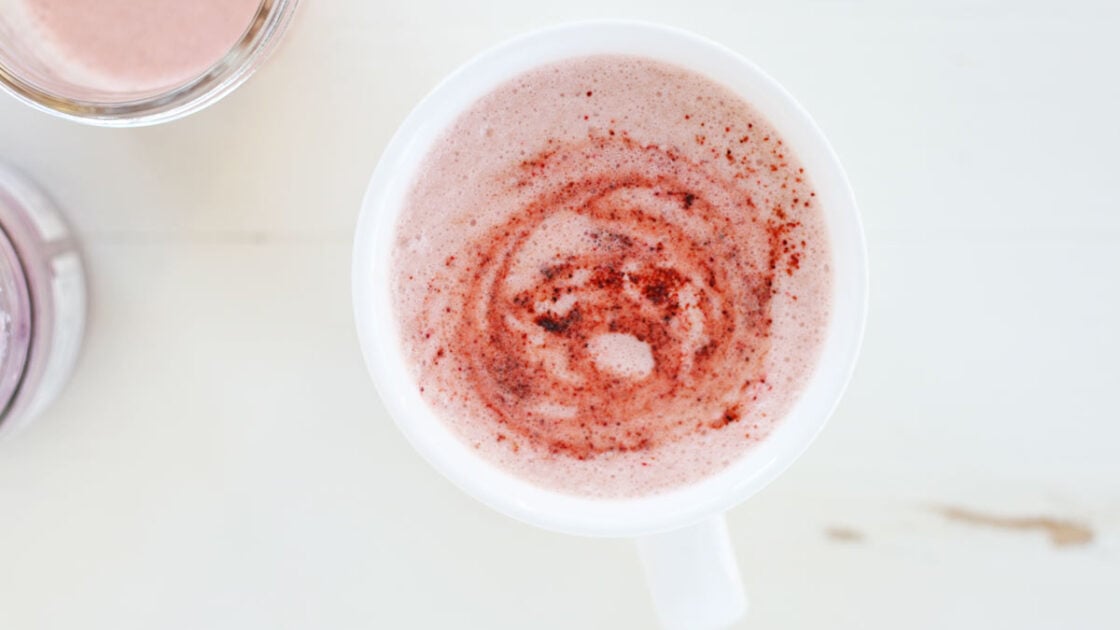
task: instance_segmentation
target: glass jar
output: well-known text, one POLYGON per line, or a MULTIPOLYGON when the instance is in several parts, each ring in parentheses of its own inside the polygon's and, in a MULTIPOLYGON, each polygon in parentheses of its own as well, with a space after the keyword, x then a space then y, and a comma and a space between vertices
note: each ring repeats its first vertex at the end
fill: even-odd
POLYGON ((0 435, 16 430, 44 410, 59 394, 69 378, 80 350, 86 315, 86 288, 83 267, 77 244, 61 214, 41 190, 11 168, 0 164, 0 435))
MULTIPOLYGON (((74 62, 66 62, 30 16, 35 10, 27 8, 29 0, 0 0, 0 87, 33 107, 64 118, 93 125, 122 127, 149 125, 172 121, 200 110, 219 100, 245 82, 273 49, 285 30, 299 0, 261 0, 241 36, 223 56, 201 73, 180 79, 169 85, 120 85, 95 74, 73 72, 74 62)), ((92 11, 87 6, 86 13, 97 13, 97 28, 111 20, 112 8, 101 7, 92 11)), ((89 26, 84 32, 70 23, 68 28, 86 38, 97 29, 89 26)), ((59 12, 70 20, 71 14, 59 12)))

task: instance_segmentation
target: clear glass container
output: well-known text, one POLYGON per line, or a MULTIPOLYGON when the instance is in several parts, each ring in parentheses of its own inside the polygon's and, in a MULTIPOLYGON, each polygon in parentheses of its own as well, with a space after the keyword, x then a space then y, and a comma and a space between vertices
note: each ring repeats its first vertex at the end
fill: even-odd
POLYGON ((16 430, 40 413, 55 400, 69 379, 80 350, 86 317, 86 283, 78 246, 61 214, 42 190, 11 168, 0 164, 0 436, 16 430))
POLYGON ((102 85, 88 77, 76 78, 65 70, 43 42, 20 17, 19 0, 0 0, 0 87, 35 108, 68 119, 92 125, 123 127, 149 125, 172 121, 200 110, 219 100, 245 82, 266 58, 283 34, 299 0, 262 0, 255 15, 242 36, 224 56, 200 75, 168 87, 131 89, 102 85))

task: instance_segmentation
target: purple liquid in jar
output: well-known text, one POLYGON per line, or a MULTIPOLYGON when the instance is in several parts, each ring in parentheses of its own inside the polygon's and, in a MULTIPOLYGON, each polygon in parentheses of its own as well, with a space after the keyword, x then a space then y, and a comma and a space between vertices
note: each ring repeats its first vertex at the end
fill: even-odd
POLYGON ((19 429, 53 402, 68 381, 80 349, 86 314, 86 291, 83 267, 76 242, 63 218, 50 200, 40 189, 14 170, 0 164, 0 435, 19 429))

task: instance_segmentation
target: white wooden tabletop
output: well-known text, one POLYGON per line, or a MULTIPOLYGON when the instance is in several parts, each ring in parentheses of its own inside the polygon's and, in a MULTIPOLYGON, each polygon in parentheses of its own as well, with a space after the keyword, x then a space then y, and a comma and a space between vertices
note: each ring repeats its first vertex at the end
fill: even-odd
POLYGON ((363 367, 350 312, 350 240, 362 194, 380 152, 413 103, 471 54, 526 29, 581 17, 638 17, 694 29, 751 57, 787 86, 819 120, 848 169, 863 211, 872 259, 871 313, 864 352, 850 391, 821 439, 785 476, 729 516, 752 604, 745 628, 1101 628, 1120 628, 1120 138, 1120 7, 1111 2, 818 0, 778 3, 574 0, 558 3, 365 2, 360 0, 305 0, 283 49, 244 88, 210 110, 171 125, 137 130, 98 130, 62 122, 0 97, 0 158, 21 167, 53 192, 83 238, 93 298, 88 338, 78 370, 61 400, 29 430, 0 444, 0 629, 206 630, 420 628, 649 628, 654 619, 631 542, 565 537, 524 526, 489 511, 446 483, 411 450, 386 416, 363 367))

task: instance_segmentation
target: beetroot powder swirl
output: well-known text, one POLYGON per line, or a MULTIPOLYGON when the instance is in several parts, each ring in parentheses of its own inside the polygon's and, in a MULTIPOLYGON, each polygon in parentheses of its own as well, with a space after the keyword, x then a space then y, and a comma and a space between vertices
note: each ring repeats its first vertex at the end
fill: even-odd
POLYGON ((555 454, 586 458, 613 451, 647 450, 706 427, 721 427, 740 418, 744 394, 765 381, 762 366, 769 344, 769 309, 773 280, 767 229, 738 230, 731 217, 744 211, 758 214, 750 197, 670 153, 622 139, 598 139, 524 163, 525 185, 535 176, 559 183, 447 264, 466 277, 472 302, 465 305, 451 347, 467 361, 469 381, 500 423, 526 442, 555 454))

